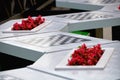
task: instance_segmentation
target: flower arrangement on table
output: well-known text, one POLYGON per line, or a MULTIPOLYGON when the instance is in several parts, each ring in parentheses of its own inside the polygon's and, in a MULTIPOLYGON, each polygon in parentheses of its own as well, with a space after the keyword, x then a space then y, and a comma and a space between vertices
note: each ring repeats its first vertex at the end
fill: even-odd
POLYGON ((120 10, 120 4, 118 7, 118 10, 120 10))
POLYGON ((17 21, 14 25, 13 23, 13 28, 12 26, 11 30, 30 30, 45 22, 45 18, 44 18, 40 15, 38 16, 34 19, 30 16, 28 16, 27 20, 22 20, 22 22, 21 23, 17 23, 17 21))
POLYGON ((80 65, 85 66, 96 65, 99 60, 103 54, 104 52, 105 51, 101 49, 101 45, 99 44, 96 45, 92 47, 88 48, 87 48, 86 44, 81 45, 83 46, 78 47, 78 49, 74 50, 72 54, 70 59, 68 59, 68 63, 67 66, 75 66, 80 65))

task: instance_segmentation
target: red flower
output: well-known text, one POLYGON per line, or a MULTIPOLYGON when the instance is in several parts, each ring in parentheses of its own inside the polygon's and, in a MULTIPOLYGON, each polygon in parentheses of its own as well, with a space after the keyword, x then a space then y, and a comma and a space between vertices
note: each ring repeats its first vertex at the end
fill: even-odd
POLYGON ((12 26, 15 26, 11 29, 15 30, 19 30, 20 28, 20 24, 16 23, 12 26))
POLYGON ((20 24, 17 23, 13 24, 12 30, 30 30, 36 27, 41 24, 45 21, 44 17, 43 19, 40 15, 34 19, 30 16, 29 15, 27 20, 22 20, 22 23, 20 24))
POLYGON ((83 45, 76 50, 75 50, 71 56, 71 59, 68 59, 68 64, 66 65, 96 65, 99 60, 101 57, 104 51, 101 49, 101 45, 99 44, 96 45, 91 48, 87 48, 85 44, 83 44, 83 45))
POLYGON ((93 61, 90 59, 87 61, 88 66, 89 65, 94 65, 93 61))
POLYGON ((118 10, 120 10, 120 4, 118 7, 118 10))

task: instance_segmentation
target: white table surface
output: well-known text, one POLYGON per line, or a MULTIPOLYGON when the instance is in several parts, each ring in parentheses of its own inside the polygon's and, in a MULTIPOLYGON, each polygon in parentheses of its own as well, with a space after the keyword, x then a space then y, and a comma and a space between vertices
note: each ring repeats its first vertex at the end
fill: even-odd
MULTIPOLYGON (((59 7, 70 8, 82 10, 97 10, 111 13, 111 12, 115 13, 119 13, 118 8, 117 10, 116 5, 119 5, 120 4, 120 0, 56 0, 56 6, 59 7)), ((115 25, 113 25, 109 24, 112 26, 107 25, 106 24, 105 28, 102 26, 105 26, 100 24, 104 24, 105 21, 104 21, 98 25, 103 27, 103 38, 106 39, 112 40, 112 28, 110 27, 115 25), (111 36, 107 36, 107 35, 111 35, 111 36)), ((116 21, 114 22, 120 22, 120 20, 116 21)), ((109 21, 111 23, 115 23, 110 21, 109 21)), ((89 26, 93 26, 95 25, 91 25, 89 26)), ((88 29, 88 26, 87 27, 88 29)))
MULTIPOLYGON (((3 38, 16 37, 16 36, 22 36, 22 35, 30 35, 30 34, 36 34, 36 33, 56 32, 56 31, 61 31, 67 25, 67 23, 61 23, 61 22, 52 21, 52 18, 50 18, 49 17, 47 18, 47 17, 45 17, 46 21, 50 21, 50 23, 46 26, 40 30, 35 32, 29 32, 28 34, 27 32, 23 32, 24 33, 20 32, 20 33, 17 33, 17 32, 11 32, 11 33, 9 32, 9 33, 6 33, 4 31, 7 30, 8 28, 12 28, 13 24, 17 22, 21 22, 22 21, 22 19, 15 19, 15 20, 11 20, 5 23, 0 25, 0 39, 3 39, 3 38), (4 32, 4 33, 3 32, 4 32)), ((34 18, 34 17, 33 17, 34 18)), ((25 19, 25 18, 24 18, 25 19)))
POLYGON ((66 26, 61 30, 64 31, 68 32, 78 30, 83 30, 94 29, 107 27, 120 25, 120 14, 116 13, 112 13, 103 11, 92 11, 88 12, 81 12, 73 13, 58 15, 51 16, 52 19, 53 17, 53 21, 68 23, 67 26, 66 26), (97 18, 92 18, 92 17, 96 17, 97 18), (79 18, 79 16, 80 17, 80 21, 79 18), (80 16, 79 15, 80 13, 80 16), (89 15, 86 15, 87 14, 89 15))
POLYGON ((34 70, 32 70, 28 68, 19 68, 21 69, 16 69, 2 72, 0 72, 0 80, 68 80, 68 78, 58 76, 54 76, 54 75, 42 72, 34 70))
POLYGON ((112 5, 108 5, 103 7, 100 11, 108 12, 112 13, 116 13, 120 14, 120 9, 117 8, 120 6, 120 4, 114 4, 112 5))
POLYGON ((11 20, 1 25, 0 26, 0 39, 5 38, 17 36, 32 34, 39 33, 54 32, 59 31, 68 32, 78 30, 83 30, 94 29, 107 27, 120 25, 120 14, 107 12, 100 10, 102 11, 98 11, 84 12, 76 13, 66 14, 60 15, 48 16, 44 17, 46 18, 46 21, 50 21, 52 22, 45 27, 39 31, 28 33, 5 33, 1 32, 3 31, 11 27, 12 27, 12 25, 16 22, 20 22, 21 20, 22 19, 12 20, 11 20), (83 15, 79 17, 81 17, 87 15, 85 14, 90 14, 87 16, 83 19, 79 20, 71 18, 68 16, 70 15, 78 16, 76 15, 81 14, 83 15), (58 17, 59 16, 63 16, 65 15, 69 17, 69 18, 65 18, 67 17, 64 18, 58 17), (97 14, 97 18, 92 18, 88 19, 86 18, 93 16, 95 17, 97 14), (102 16, 102 18, 99 17, 102 16), (107 15, 109 17, 106 17, 107 15), (103 17, 104 15, 105 17, 103 17))
POLYGON ((52 32, 50 33, 37 34, 31 35, 27 36, 29 35, 24 36, 16 37, 1 39, 0 42, 0 51, 7 54, 22 58, 30 60, 35 61, 43 55, 43 54, 48 53, 56 52, 64 50, 67 50, 75 48, 80 45, 84 43, 86 43, 88 45, 94 45, 100 43, 100 44, 104 44, 113 42, 115 41, 101 39, 95 38, 92 37, 79 35, 70 33, 60 32, 52 32), (78 42, 72 43, 63 44, 61 45, 60 43, 68 38, 69 37, 70 37, 68 41, 73 39, 78 38, 78 42), (67 35, 58 40, 58 42, 56 42, 56 38, 54 41, 54 38, 52 39, 50 39, 49 43, 48 41, 46 42, 50 37, 51 36, 55 36, 57 35, 58 37, 59 33, 61 35, 67 35), (42 38, 43 42, 42 41, 40 42, 39 39, 41 40, 42 38), (53 45, 52 47, 52 44, 56 44, 58 45, 53 45), (55 42, 51 43, 53 41, 55 42), (40 44, 43 43, 45 44, 40 44), (87 40, 89 41, 86 41, 87 40))
POLYGON ((103 79, 108 80, 119 80, 120 78, 120 62, 119 64, 120 58, 119 59, 120 55, 120 51, 119 46, 120 48, 120 42, 116 42, 116 43, 105 44, 101 46, 104 48, 115 48, 115 49, 109 61, 106 66, 103 70, 62 70, 64 71, 60 70, 55 70, 55 66, 63 59, 64 59, 64 58, 67 54, 68 53, 71 51, 67 50, 69 51, 54 52, 56 53, 46 54, 44 55, 33 64, 34 65, 28 66, 28 67, 36 70, 45 72, 50 73, 54 75, 58 75, 63 76, 67 78, 69 78, 77 80, 105 80, 103 79))
POLYGON ((56 6, 59 7, 70 8, 84 10, 98 10, 103 8, 103 7, 108 5, 119 4, 120 2, 119 0, 56 0, 56 6), (104 3, 104 1, 105 1, 105 2, 104 3), (116 2, 113 2, 114 1, 116 2))

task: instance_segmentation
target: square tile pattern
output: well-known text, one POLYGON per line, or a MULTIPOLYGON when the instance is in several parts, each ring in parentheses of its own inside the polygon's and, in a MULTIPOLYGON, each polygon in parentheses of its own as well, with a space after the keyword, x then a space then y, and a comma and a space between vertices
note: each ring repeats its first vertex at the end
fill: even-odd
POLYGON ((40 47, 38 46, 43 47, 53 46, 66 45, 64 44, 78 43, 88 41, 92 41, 90 39, 80 38, 72 36, 61 34, 56 34, 58 35, 54 35, 45 37, 33 37, 29 39, 23 39, 18 41, 20 42, 31 45, 37 46, 40 47))
POLYGON ((103 18, 107 18, 114 17, 112 15, 99 13, 83 13, 85 14, 81 13, 76 13, 78 14, 66 14, 57 16, 57 17, 69 19, 78 20, 83 20, 96 19, 103 18))

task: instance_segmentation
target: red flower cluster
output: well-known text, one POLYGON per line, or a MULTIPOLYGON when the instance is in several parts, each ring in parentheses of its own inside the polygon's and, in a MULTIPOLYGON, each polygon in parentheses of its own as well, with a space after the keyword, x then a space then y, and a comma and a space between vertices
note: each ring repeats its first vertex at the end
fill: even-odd
POLYGON ((82 46, 75 50, 74 51, 72 55, 71 54, 71 59, 68 59, 68 64, 66 64, 71 66, 72 65, 96 65, 96 64, 99 60, 104 52, 105 51, 101 49, 101 45, 99 44, 96 45, 91 48, 87 48, 85 44, 82 45, 82 46))
POLYGON ((118 7, 118 10, 120 10, 120 4, 118 7))
POLYGON ((22 23, 21 24, 17 23, 13 24, 12 30, 30 30, 36 27, 41 24, 45 21, 45 18, 42 18, 40 15, 34 19, 30 16, 29 15, 27 20, 22 20, 22 23))

